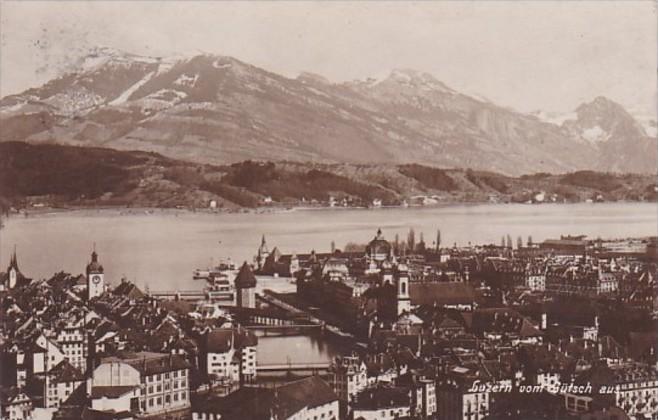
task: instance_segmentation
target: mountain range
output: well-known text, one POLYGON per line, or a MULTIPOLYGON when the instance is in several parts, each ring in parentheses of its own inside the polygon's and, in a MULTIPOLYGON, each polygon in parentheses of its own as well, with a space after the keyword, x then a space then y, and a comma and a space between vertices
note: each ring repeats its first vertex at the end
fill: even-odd
POLYGON ((229 57, 204 54, 190 57, 156 58, 138 56, 106 48, 97 48, 74 65, 73 70, 41 86, 0 99, 0 140, 99 147, 156 152, 168 157, 203 163, 224 164, 250 159, 299 162, 397 164, 415 163, 444 168, 469 168, 515 175, 544 172, 559 173, 586 169, 609 172, 655 173, 658 161, 656 139, 620 105, 602 96, 581 105, 564 121, 557 123, 538 114, 526 114, 456 91, 427 73, 405 69, 393 70, 387 78, 334 83, 319 75, 304 72, 296 78, 288 78, 229 57))

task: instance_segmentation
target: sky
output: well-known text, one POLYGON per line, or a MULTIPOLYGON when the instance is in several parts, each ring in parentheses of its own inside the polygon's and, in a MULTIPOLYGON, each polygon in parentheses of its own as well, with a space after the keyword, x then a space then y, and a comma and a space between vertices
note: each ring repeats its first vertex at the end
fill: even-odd
POLYGON ((318 73, 335 82, 384 76, 394 68, 409 68, 428 72, 454 89, 471 94, 477 94, 499 104, 524 112, 539 110, 565 112, 600 95, 609 97, 637 114, 656 116, 657 28, 656 2, 650 1, 526 1, 344 2, 296 1, 290 2, 222 1, 30 1, 0 0, 0 97, 41 84, 55 76, 92 47, 102 46, 115 48, 139 55, 166 56, 177 54, 208 53, 228 55, 289 77, 296 77, 302 70, 318 73))

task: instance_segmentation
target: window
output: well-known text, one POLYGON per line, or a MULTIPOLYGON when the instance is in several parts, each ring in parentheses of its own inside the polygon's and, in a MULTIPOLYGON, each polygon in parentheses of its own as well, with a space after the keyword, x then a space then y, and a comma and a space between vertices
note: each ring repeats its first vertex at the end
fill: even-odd
POLYGON ((157 397, 157 404, 160 405, 162 404, 162 399, 161 397, 157 397))
POLYGON ((186 400, 186 393, 184 392, 182 393, 181 394, 181 398, 182 400, 186 400))
POLYGON ((149 398, 149 407, 152 407, 154 404, 154 400, 153 398, 149 398))
POLYGON ((171 403, 171 397, 168 395, 166 395, 165 398, 165 403, 171 403))

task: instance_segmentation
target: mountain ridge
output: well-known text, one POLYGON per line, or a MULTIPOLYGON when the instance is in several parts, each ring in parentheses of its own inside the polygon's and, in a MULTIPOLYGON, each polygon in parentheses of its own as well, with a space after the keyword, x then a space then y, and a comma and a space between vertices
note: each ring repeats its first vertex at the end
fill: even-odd
POLYGON ((536 172, 562 172, 585 169, 622 172, 656 173, 656 143, 622 107, 605 106, 578 114, 576 120, 557 125, 456 91, 426 72, 396 68, 385 78, 334 84, 319 74, 303 73, 293 79, 260 68, 231 57, 208 54, 167 58, 142 57, 101 48, 85 59, 77 72, 70 72, 41 86, 0 99, 1 140, 111 147, 116 149, 154 151, 170 157, 220 164, 253 159, 364 163, 416 163, 444 167, 468 167, 517 175, 536 172), (615 123, 606 124, 611 115, 615 123))

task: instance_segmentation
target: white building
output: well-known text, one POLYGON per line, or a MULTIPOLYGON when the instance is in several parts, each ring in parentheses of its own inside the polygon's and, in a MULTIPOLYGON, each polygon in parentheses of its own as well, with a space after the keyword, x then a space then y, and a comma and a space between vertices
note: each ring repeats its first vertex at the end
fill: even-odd
POLYGON ((33 420, 33 404, 31 398, 26 394, 16 388, 12 388, 0 396, 0 418, 10 420, 33 420))
POLYGON ((84 375, 68 361, 64 360, 54 367, 46 374, 44 384, 44 406, 47 408, 56 408, 60 406, 62 402, 66 401, 75 390, 79 386, 84 382, 84 375))
POLYGON ((190 407, 189 396, 189 365, 181 356, 170 354, 143 352, 137 353, 125 353, 120 356, 103 359, 100 365, 94 370, 91 381, 88 382, 88 393, 93 396, 92 406, 103 407, 107 410, 126 411, 126 403, 130 410, 136 410, 141 414, 148 415, 185 410, 190 407))
POLYGON ((330 372, 331 374, 330 380, 333 390, 342 402, 350 403, 356 395, 368 386, 367 368, 364 362, 357 356, 344 356, 336 359, 332 364, 330 372))
POLYGON ((241 373, 245 382, 249 382, 256 378, 257 351, 256 353, 257 338, 252 332, 243 329, 229 328, 217 329, 209 332, 206 338, 206 371, 209 376, 213 375, 216 380, 221 380, 235 382, 239 382, 241 373))

